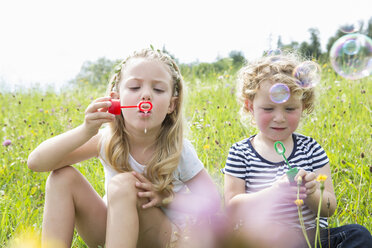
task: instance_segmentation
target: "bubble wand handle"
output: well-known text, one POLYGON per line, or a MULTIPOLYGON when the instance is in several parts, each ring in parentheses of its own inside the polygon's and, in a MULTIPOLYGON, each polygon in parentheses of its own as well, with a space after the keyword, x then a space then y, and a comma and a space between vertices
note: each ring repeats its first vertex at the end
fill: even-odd
POLYGON ((136 108, 139 106, 134 105, 136 106, 132 105, 134 106, 120 106, 120 108, 136 108))
POLYGON ((286 152, 284 145, 281 141, 278 141, 274 143, 274 147, 276 151, 279 155, 282 155, 286 163, 289 168, 289 169, 293 169, 292 168, 289 163, 285 155, 285 150, 286 152), (281 147, 281 150, 279 150, 278 145, 278 143, 281 147))
POLYGON ((286 173, 290 182, 291 183, 295 183, 294 178, 297 174, 298 172, 298 168, 294 167, 292 168, 289 163, 286 157, 285 156, 285 148, 284 144, 280 141, 278 141, 274 143, 274 147, 276 151, 279 155, 282 155, 289 169, 286 173), (281 147, 281 150, 279 150, 278 145, 282 146, 281 147))

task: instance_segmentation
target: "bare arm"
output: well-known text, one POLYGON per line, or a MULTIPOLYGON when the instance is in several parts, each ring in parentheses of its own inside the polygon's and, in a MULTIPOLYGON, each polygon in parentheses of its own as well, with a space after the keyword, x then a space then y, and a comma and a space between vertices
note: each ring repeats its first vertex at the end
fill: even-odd
POLYGON ((247 194, 245 191, 245 181, 239 178, 229 175, 225 174, 225 188, 224 186, 225 203, 226 207, 230 213, 234 213, 233 215, 237 217, 242 214, 246 214, 260 208, 261 205, 270 205, 269 201, 273 200, 272 199, 273 193, 271 187, 260 191, 259 192, 247 194))
POLYGON ((69 165, 88 159, 98 154, 97 144, 99 139, 98 135, 91 137, 85 134, 83 126, 78 126, 78 127, 67 132, 54 137, 43 142, 29 155, 27 163, 29 168, 34 171, 41 172, 50 171, 69 165))
POLYGON ((67 132, 54 137, 43 142, 29 155, 27 163, 30 169, 38 172, 54 170, 65 166, 85 160, 98 155, 98 143, 100 136, 97 134, 100 127, 103 123, 112 121, 114 118, 112 114, 106 112, 109 105, 110 107, 109 97, 104 97, 96 100, 91 104, 88 107, 86 111, 85 120, 83 124, 67 132))
POLYGON ((320 174, 328 176, 324 184, 324 189, 320 214, 321 216, 326 217, 332 216, 335 210, 337 205, 333 185, 329 163, 313 173, 307 173, 301 170, 296 177, 296 181, 300 175, 304 178, 304 182, 307 189, 307 196, 304 201, 307 206, 315 213, 319 212, 318 211, 318 207, 320 198, 320 190, 319 183, 315 180, 320 174), (329 201, 329 206, 327 205, 329 201))

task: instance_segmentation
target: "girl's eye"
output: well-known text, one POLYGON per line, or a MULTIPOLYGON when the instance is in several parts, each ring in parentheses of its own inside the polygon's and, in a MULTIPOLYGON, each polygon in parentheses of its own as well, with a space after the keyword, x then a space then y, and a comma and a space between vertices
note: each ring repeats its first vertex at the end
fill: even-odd
POLYGON ((141 88, 138 86, 133 86, 128 88, 131 90, 137 90, 141 88))
POLYGON ((154 91, 159 92, 157 93, 161 93, 165 91, 164 90, 159 88, 154 88, 154 91))
POLYGON ((286 108, 287 111, 294 111, 296 109, 294 108, 286 108))
POLYGON ((272 111, 274 109, 272 108, 263 108, 264 111, 272 111))

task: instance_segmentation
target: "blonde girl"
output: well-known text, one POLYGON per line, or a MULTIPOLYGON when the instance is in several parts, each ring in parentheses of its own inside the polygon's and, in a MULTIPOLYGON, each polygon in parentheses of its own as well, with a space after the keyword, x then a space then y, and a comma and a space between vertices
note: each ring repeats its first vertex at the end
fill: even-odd
POLYGON ((329 160, 326 153, 320 145, 312 138, 295 132, 304 114, 312 111, 314 107, 314 84, 319 79, 316 72, 320 68, 315 62, 302 60, 299 56, 293 53, 285 53, 278 55, 265 56, 247 65, 239 73, 238 96, 243 116, 249 116, 257 126, 258 133, 234 144, 230 149, 224 170, 225 176, 225 202, 232 222, 241 233, 248 247, 308 247, 305 243, 298 218, 297 207, 294 202, 297 196, 297 187, 291 185, 286 173, 289 169, 283 159, 274 149, 274 143, 279 140, 284 144, 286 157, 292 167, 296 167, 299 171, 295 178, 296 182, 300 175, 303 181, 299 194, 304 203, 302 207, 303 218, 308 234, 313 236, 316 225, 316 216, 321 195, 318 183, 315 179, 321 174, 327 176, 325 183, 320 213, 321 241, 323 247, 359 247, 371 247, 371 235, 364 227, 357 225, 348 225, 337 228, 331 228, 329 237, 327 228, 327 218, 333 214, 336 208, 336 199, 333 186, 329 160), (276 87, 283 87, 289 91, 279 94, 284 99, 277 99, 272 90, 276 87))
POLYGON ((172 247, 176 246, 178 235, 188 219, 200 217, 200 209, 211 214, 219 209, 219 196, 216 188, 197 156, 190 142, 183 138, 183 121, 182 116, 183 82, 178 66, 167 54, 149 49, 145 49, 134 54, 119 64, 108 86, 109 95, 95 100, 86 108, 84 124, 41 143, 29 156, 28 167, 35 171, 52 171, 46 183, 46 195, 42 231, 42 239, 45 245, 48 240, 56 240, 66 247, 70 247, 75 227, 79 234, 89 247, 105 246, 110 247, 172 247), (98 156, 104 166, 106 195, 102 199, 80 172, 70 165, 98 156), (120 115, 115 116, 107 111, 111 104, 111 99, 120 99, 120 105, 137 105, 143 101, 151 102, 153 107, 147 111, 141 111, 137 109, 123 109, 120 115), (109 123, 107 127, 101 128, 104 123, 109 123), (191 201, 198 204, 186 204, 191 201))

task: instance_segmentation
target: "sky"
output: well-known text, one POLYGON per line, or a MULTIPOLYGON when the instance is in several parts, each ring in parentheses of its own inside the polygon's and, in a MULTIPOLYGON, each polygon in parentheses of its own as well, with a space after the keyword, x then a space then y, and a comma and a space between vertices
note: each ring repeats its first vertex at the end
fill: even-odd
POLYGON ((365 23, 372 17, 372 0, 314 0, 310 1, 280 0, 259 0, 255 1, 243 0, 89 0, 65 0, 61 1, 47 0, 0 0, 0 84, 13 85, 48 84, 58 86, 76 77, 85 61, 94 61, 103 57, 114 60, 123 59, 136 50, 153 46, 160 49, 164 47, 182 63, 201 62, 213 62, 219 57, 227 57, 232 50, 241 51, 248 60, 258 57, 267 49, 275 48, 279 34, 283 43, 310 41, 309 27, 319 29, 321 44, 324 52, 329 37, 335 34, 340 25, 347 23, 353 23, 363 19, 365 23))

